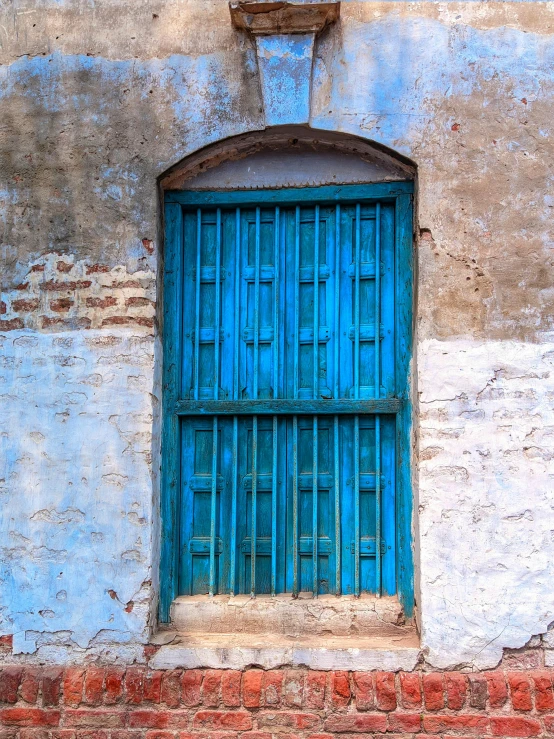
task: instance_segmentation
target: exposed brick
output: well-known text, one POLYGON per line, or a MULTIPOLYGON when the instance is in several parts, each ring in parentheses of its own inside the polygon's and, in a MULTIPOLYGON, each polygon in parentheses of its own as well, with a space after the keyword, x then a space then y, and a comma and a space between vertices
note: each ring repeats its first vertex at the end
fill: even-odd
POLYGON ((74 735, 76 739, 108 739, 108 732, 103 730, 95 729, 76 729, 74 735))
POLYGON ((94 264, 86 267, 86 273, 87 275, 99 273, 105 273, 109 272, 109 267, 106 265, 98 264, 94 264))
POLYGON ((62 273, 67 273, 71 271, 75 265, 61 261, 58 261, 56 267, 57 265, 57 270, 62 273))
POLYGON ((143 653, 146 661, 148 661, 158 652, 162 645, 149 644, 143 645, 143 653))
POLYGON ((157 704, 160 703, 161 697, 161 687, 163 672, 161 671, 153 671, 155 672, 148 673, 144 675, 143 684, 143 700, 149 702, 157 704))
POLYGON ((16 312, 24 313, 36 311, 39 307, 40 303, 39 299, 35 298, 31 299, 16 299, 12 301, 12 309, 16 312))
POLYGON ((419 673, 404 673, 402 671, 399 675, 400 689, 400 697, 402 706, 407 709, 419 708, 422 704, 421 678, 419 673))
POLYGON ((336 714, 329 716, 325 722, 325 730, 335 733, 355 733, 378 732, 385 732, 387 729, 387 717, 383 714, 374 714, 364 713, 362 714, 336 714))
POLYGON ((304 687, 304 704, 305 708, 320 709, 324 708, 325 702, 325 691, 327 679, 327 673, 322 671, 315 671, 311 670, 306 673, 304 687))
POLYGON ((543 716, 543 721, 545 729, 549 732, 554 733, 554 715, 549 715, 551 716, 543 716))
POLYGON ((190 716, 189 711, 183 710, 146 710, 136 709, 128 713, 128 724, 129 728, 142 728, 163 729, 167 728, 176 729, 188 729, 190 724, 190 716))
POLYGON ((331 698, 332 705, 338 708, 347 706, 350 702, 351 694, 348 672, 342 671, 336 671, 330 674, 331 698))
POLYGON ((137 325, 147 327, 153 327, 154 323, 154 318, 125 316, 114 316, 103 319, 102 326, 108 326, 121 325, 126 326, 137 325))
POLYGON ((78 706, 82 700, 85 678, 84 669, 80 668, 69 668, 65 670, 64 677, 63 688, 64 702, 68 705, 78 706))
POLYGON ((183 704, 191 707, 198 706, 200 703, 202 676, 202 672, 199 670, 185 670, 182 674, 181 678, 182 698, 183 704))
POLYGON ((16 318, 8 320, 0 320, 0 331, 7 331, 18 330, 23 329, 24 323, 21 318, 16 318))
POLYGON ((22 726, 37 726, 41 727, 48 726, 58 726, 60 719, 60 711, 56 710, 45 710, 34 707, 13 707, 9 708, 0 709, 0 725, 7 726, 11 725, 22 726))
POLYGON ((31 266, 30 272, 35 273, 40 273, 44 272, 45 268, 45 264, 36 264, 31 266))
POLYGON ((19 734, 19 739, 49 739, 49 730, 45 728, 21 728, 19 734))
POLYGON ((143 238, 142 240, 142 244, 145 249, 149 254, 153 254, 154 250, 153 242, 152 240, 147 238, 143 238))
POLYGON ((432 711, 442 709, 444 706, 444 682, 442 673, 429 673, 422 676, 423 695, 426 709, 432 711))
POLYGON ((7 703, 12 704, 17 703, 18 691, 23 672, 23 667, 15 666, 9 666, 0 668, 0 703, 7 703))
POLYGON ((255 708, 259 707, 261 702, 262 680, 263 674, 261 670, 248 670, 243 674, 242 685, 242 697, 244 706, 250 708, 255 708))
POLYGON ((374 700, 373 677, 371 672, 354 672, 353 677, 354 693, 357 710, 365 711, 374 708, 374 700))
POLYGON ((125 724, 125 713, 122 711, 117 712, 104 709, 90 709, 80 708, 78 709, 66 709, 64 712, 64 726, 69 727, 91 727, 107 729, 108 728, 122 728, 125 724))
POLYGON ((145 297, 139 296, 134 296, 126 299, 125 302, 126 306, 131 307, 139 307, 154 306, 155 302, 145 297))
POLYGON ((503 661, 503 667, 508 670, 530 670, 541 669, 543 665, 543 651, 540 649, 533 648, 529 649, 505 650, 503 661))
POLYGON ((95 297, 87 297, 86 302, 87 307, 105 309, 105 308, 114 307, 118 302, 116 298, 112 296, 108 296, 103 298, 95 297))
POLYGON ((375 684, 376 706, 380 709, 386 711, 390 711, 395 709, 397 705, 395 687, 395 677, 393 673, 383 672, 377 672, 375 675, 375 684))
POLYGON ((145 735, 145 739, 174 739, 175 735, 174 732, 170 731, 152 730, 148 730, 145 735))
POLYGON ((123 684, 125 672, 124 668, 111 667, 106 670, 104 703, 107 705, 112 705, 121 701, 123 694, 123 684))
POLYGON ((512 706, 515 710, 526 711, 532 710, 532 702, 531 685, 525 673, 508 673, 508 681, 510 688, 512 706))
POLYGON ((221 679, 221 694, 223 704, 228 707, 236 707, 240 706, 241 702, 240 688, 241 684, 241 672, 237 670, 224 670, 221 679))
POLYGON ((201 701, 203 706, 212 707, 218 707, 220 703, 221 682, 222 676, 222 670, 210 669, 204 673, 202 684, 202 699, 201 701))
POLYGON ((301 731, 312 729, 319 728, 321 720, 317 714, 304 712, 270 711, 265 711, 257 715, 258 727, 272 729, 278 732, 282 728, 286 728, 301 731))
POLYGON ((488 687, 489 700, 491 708, 498 708, 504 705, 508 696, 508 692, 504 673, 500 672, 487 672, 485 675, 488 687))
POLYGON ((198 711, 194 717, 193 724, 194 729, 245 731, 252 729, 252 718, 249 713, 242 711, 231 712, 219 711, 198 711))
POLYGON ((141 704, 143 697, 143 685, 144 671, 140 668, 130 668, 126 670, 124 681, 125 691, 125 699, 127 703, 134 704, 141 704))
POLYGON ((488 697, 488 685, 485 677, 481 675, 477 676, 469 676, 469 703, 470 707, 485 711, 488 697))
POLYGON ((55 317, 41 316, 41 324, 42 328, 48 328, 52 327, 57 328, 67 328, 68 330, 83 329, 89 329, 91 325, 91 319, 87 317, 76 317, 68 319, 64 319, 55 317))
POLYGON ((44 670, 42 674, 42 698, 44 707, 56 706, 59 704, 63 675, 63 669, 61 668, 51 667, 44 670))
POLYGON ((47 291, 74 291, 80 289, 85 289, 90 287, 92 283, 90 280, 80 280, 60 282, 51 280, 49 281, 40 283, 40 289, 47 291))
POLYGON ((72 729, 58 729, 50 731, 50 739, 74 739, 75 735, 75 731, 72 729))
POLYGON ((423 728, 427 733, 436 734, 452 731, 457 732, 465 732, 469 734, 483 734, 487 732, 489 722, 487 717, 472 715, 425 715, 423 718, 423 728))
POLYGON ((519 717, 491 717, 490 721, 492 734, 496 736, 517 737, 526 737, 537 736, 541 730, 540 722, 534 719, 519 717))
MULTIPOLYGON (((2 300, 0 300, 0 315, 4 315, 7 311, 7 304, 2 300)), ((4 638, 2 637, 0 637, 0 638, 4 638)))
POLYGON ((24 291, 28 289, 29 285, 28 281, 24 283, 20 283, 14 286, 13 287, 14 290, 20 291, 24 291))
POLYGON ((21 680, 19 694, 22 700, 28 703, 36 703, 39 689, 39 678, 40 672, 39 668, 31 667, 26 667, 21 680))
POLYGON ((414 733, 420 731, 421 725, 421 714, 403 713, 395 713, 389 714, 388 721, 389 730, 396 731, 401 731, 410 733, 414 733))
POLYGON ((55 312, 67 312, 73 306, 74 302, 71 298, 60 298, 50 302, 50 309, 55 312))
POLYGON ((303 674, 297 670, 286 670, 283 685, 283 704, 290 707, 302 707, 303 703, 303 674))
POLYGON ((535 690, 535 706, 538 711, 554 710, 554 697, 552 687, 552 677, 551 673, 545 672, 540 673, 534 673, 532 677, 535 690))
POLYGON ((451 672, 444 675, 447 699, 447 707, 452 710, 460 710, 464 707, 467 690, 467 679, 465 675, 459 673, 451 672))
POLYGON ((84 702, 90 705, 97 706, 101 704, 103 699, 103 686, 105 674, 105 669, 94 667, 89 667, 86 672, 85 677, 85 681, 84 702))
POLYGON ((181 702, 181 679, 182 673, 178 670, 172 670, 168 671, 165 671, 162 677, 161 690, 161 702, 166 704, 169 708, 177 708, 181 702))
POLYGON ((130 279, 129 280, 117 281, 112 282, 111 285, 112 288, 120 289, 125 288, 139 288, 142 286, 138 280, 130 279))

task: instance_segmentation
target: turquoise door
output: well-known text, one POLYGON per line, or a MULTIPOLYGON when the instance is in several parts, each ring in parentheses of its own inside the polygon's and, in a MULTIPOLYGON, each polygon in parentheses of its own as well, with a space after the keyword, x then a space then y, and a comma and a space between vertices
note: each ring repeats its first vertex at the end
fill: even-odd
POLYGON ((179 594, 220 593, 278 593, 395 594, 397 587, 398 502, 396 493, 397 443, 405 379, 398 367, 398 323, 397 204, 394 197, 350 198, 329 203, 315 188, 312 202, 305 191, 279 198, 279 193, 234 193, 234 202, 224 203, 225 193, 218 193, 219 204, 211 205, 209 195, 197 193, 197 204, 179 203, 178 230, 170 229, 179 243, 179 350, 172 350, 179 367, 174 409, 180 453, 177 463, 179 539, 177 562, 179 594))

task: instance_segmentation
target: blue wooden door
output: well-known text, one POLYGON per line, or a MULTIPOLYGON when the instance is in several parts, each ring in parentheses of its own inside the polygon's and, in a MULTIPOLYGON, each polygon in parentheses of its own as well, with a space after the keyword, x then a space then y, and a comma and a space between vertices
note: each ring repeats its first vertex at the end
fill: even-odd
POLYGON ((180 594, 225 593, 392 593, 396 592, 396 436, 400 406, 395 358, 395 199, 358 199, 335 203, 288 199, 280 205, 275 192, 271 206, 265 205, 263 195, 248 194, 244 204, 195 207, 182 207, 182 298, 179 401, 177 405, 181 425, 179 590, 180 594))

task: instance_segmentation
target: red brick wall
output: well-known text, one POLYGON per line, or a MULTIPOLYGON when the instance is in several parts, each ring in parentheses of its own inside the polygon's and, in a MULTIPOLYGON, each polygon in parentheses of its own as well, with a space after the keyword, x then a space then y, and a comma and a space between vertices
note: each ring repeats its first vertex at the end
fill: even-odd
POLYGON ((142 667, 41 667, 12 665, 0 668, 0 739, 272 739, 272 735, 288 734, 290 739, 329 739, 333 734, 352 739, 383 734, 398 739, 418 739, 425 736, 456 737, 554 737, 554 671, 499 671, 479 673, 450 673, 324 672, 295 669, 271 670, 191 670, 151 671, 142 667))

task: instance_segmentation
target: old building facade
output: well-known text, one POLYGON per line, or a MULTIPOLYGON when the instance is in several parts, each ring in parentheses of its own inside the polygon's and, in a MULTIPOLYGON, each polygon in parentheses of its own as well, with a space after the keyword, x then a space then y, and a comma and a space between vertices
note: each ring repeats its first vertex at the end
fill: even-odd
POLYGON ((257 1, 202 0, 62 2, 17 1, 0 10, 2 295, 0 305, 1 484, 0 577, 0 736, 4 739, 212 737, 356 734, 495 736, 547 736, 554 733, 554 621, 552 488, 554 449, 553 216, 554 4, 547 2, 257 1))

